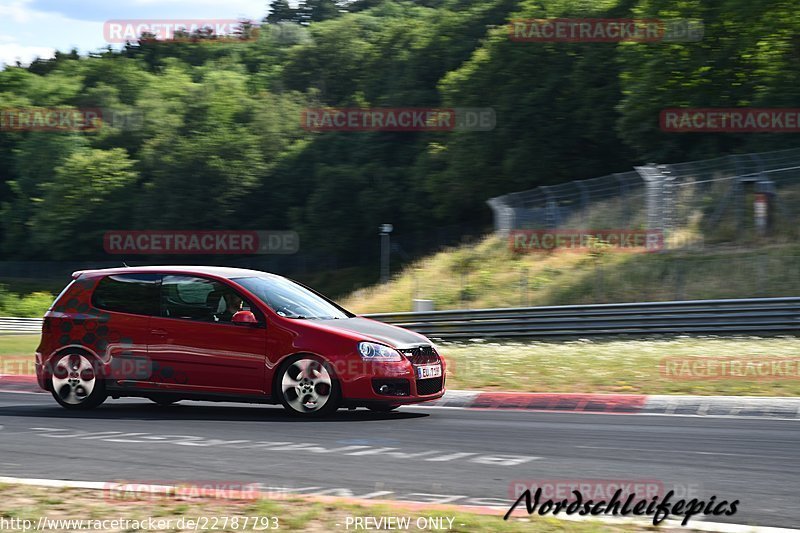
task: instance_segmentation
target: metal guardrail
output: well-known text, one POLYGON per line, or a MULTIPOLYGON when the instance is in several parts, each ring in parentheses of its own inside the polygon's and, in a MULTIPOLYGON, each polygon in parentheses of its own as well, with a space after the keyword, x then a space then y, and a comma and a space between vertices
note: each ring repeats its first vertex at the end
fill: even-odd
POLYGON ((586 336, 624 334, 737 333, 750 334, 791 332, 800 333, 800 298, 784 298, 731 299, 583 305, 420 312, 414 313, 386 313, 366 315, 371 318, 407 328, 433 338, 452 339, 464 338, 586 336))
POLYGON ((42 319, 38 318, 26 318, 4 317, 0 317, 0 333, 40 333, 42 326, 42 319))
MULTIPOLYGON (((366 317, 407 328, 433 338, 451 339, 466 338, 582 336, 625 334, 696 333, 758 334, 763 333, 800 333, 800 297, 782 298, 732 299, 556 306, 538 307, 370 314, 366 317)), ((41 318, 0 318, 0 333, 39 333, 41 329, 41 318)))

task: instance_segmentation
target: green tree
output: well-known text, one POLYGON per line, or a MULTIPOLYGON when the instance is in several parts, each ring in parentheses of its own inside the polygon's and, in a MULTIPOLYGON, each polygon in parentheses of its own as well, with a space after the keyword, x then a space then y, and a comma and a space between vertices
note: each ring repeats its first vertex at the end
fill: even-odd
POLYGON ((678 2, 667 0, 642 0, 634 10, 638 17, 689 18, 701 21, 705 30, 701 41, 644 46, 628 45, 621 47, 619 57, 623 94, 619 107, 621 114, 618 127, 621 136, 646 160, 662 161, 698 159, 738 151, 766 150, 797 145, 787 134, 679 134, 663 132, 659 126, 659 113, 663 108, 686 107, 794 107, 800 96, 800 21, 795 2, 779 1, 766 4, 741 0, 726 0, 714 3, 697 0, 678 2))
POLYGON ((269 6, 270 12, 268 16, 263 20, 270 24, 275 24, 281 22, 298 22, 298 14, 296 10, 290 6, 287 0, 273 0, 269 6))
POLYGON ((31 219, 31 242, 35 249, 54 259, 73 259, 77 257, 96 255, 102 248, 102 237, 104 232, 115 228, 124 227, 125 221, 129 216, 129 199, 137 179, 134 163, 123 149, 100 150, 92 149, 82 149, 72 152, 55 171, 52 181, 42 185, 42 197, 31 219))
POLYGON ((342 15, 342 10, 339 2, 335 0, 301 0, 298 9, 300 16, 303 21, 314 22, 320 22, 338 17, 342 15))

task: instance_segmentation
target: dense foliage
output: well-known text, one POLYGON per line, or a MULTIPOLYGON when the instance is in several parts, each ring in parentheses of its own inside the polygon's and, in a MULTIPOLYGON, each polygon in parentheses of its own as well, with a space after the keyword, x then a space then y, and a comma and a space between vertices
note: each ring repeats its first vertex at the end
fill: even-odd
POLYGON ((103 258, 102 233, 110 229, 291 229, 300 232, 304 250, 339 258, 341 263, 376 262, 377 226, 391 221, 413 254, 413 243, 446 226, 474 227, 490 222, 487 197, 541 185, 629 170, 633 164, 649 161, 669 162, 792 146, 792 134, 678 134, 659 131, 659 111, 666 107, 794 107, 800 100, 800 16, 793 1, 753 2, 746 0, 552 0, 366 0, 346 2, 316 0, 297 10, 277 0, 254 41, 220 44, 146 41, 82 57, 73 52, 0 71, 0 107, 67 106, 111 108, 144 115, 142 127, 104 127, 95 133, 0 132, 1 252, 5 259, 103 258), (538 17, 690 17, 705 21, 704 40, 690 43, 530 43, 510 41, 507 24, 510 19, 538 17), (300 127, 302 109, 321 106, 494 107, 498 124, 491 132, 309 132, 300 127))

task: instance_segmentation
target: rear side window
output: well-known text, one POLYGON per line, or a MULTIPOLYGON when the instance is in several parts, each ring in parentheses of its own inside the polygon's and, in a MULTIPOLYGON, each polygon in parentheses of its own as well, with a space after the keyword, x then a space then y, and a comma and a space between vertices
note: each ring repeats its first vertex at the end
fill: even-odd
POLYGON ((100 281, 93 294, 93 305, 98 308, 110 311, 143 315, 159 315, 159 284, 161 276, 154 274, 125 274, 108 276, 100 281))

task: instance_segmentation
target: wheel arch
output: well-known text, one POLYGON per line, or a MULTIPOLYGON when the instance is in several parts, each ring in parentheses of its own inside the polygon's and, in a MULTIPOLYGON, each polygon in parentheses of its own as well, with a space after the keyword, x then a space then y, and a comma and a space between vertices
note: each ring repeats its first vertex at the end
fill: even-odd
POLYGON ((56 360, 61 358, 64 355, 70 353, 77 353, 88 356, 100 364, 104 364, 102 357, 92 350, 81 345, 68 345, 60 347, 53 351, 49 358, 47 358, 45 365, 45 370, 50 373, 52 363, 56 360))

